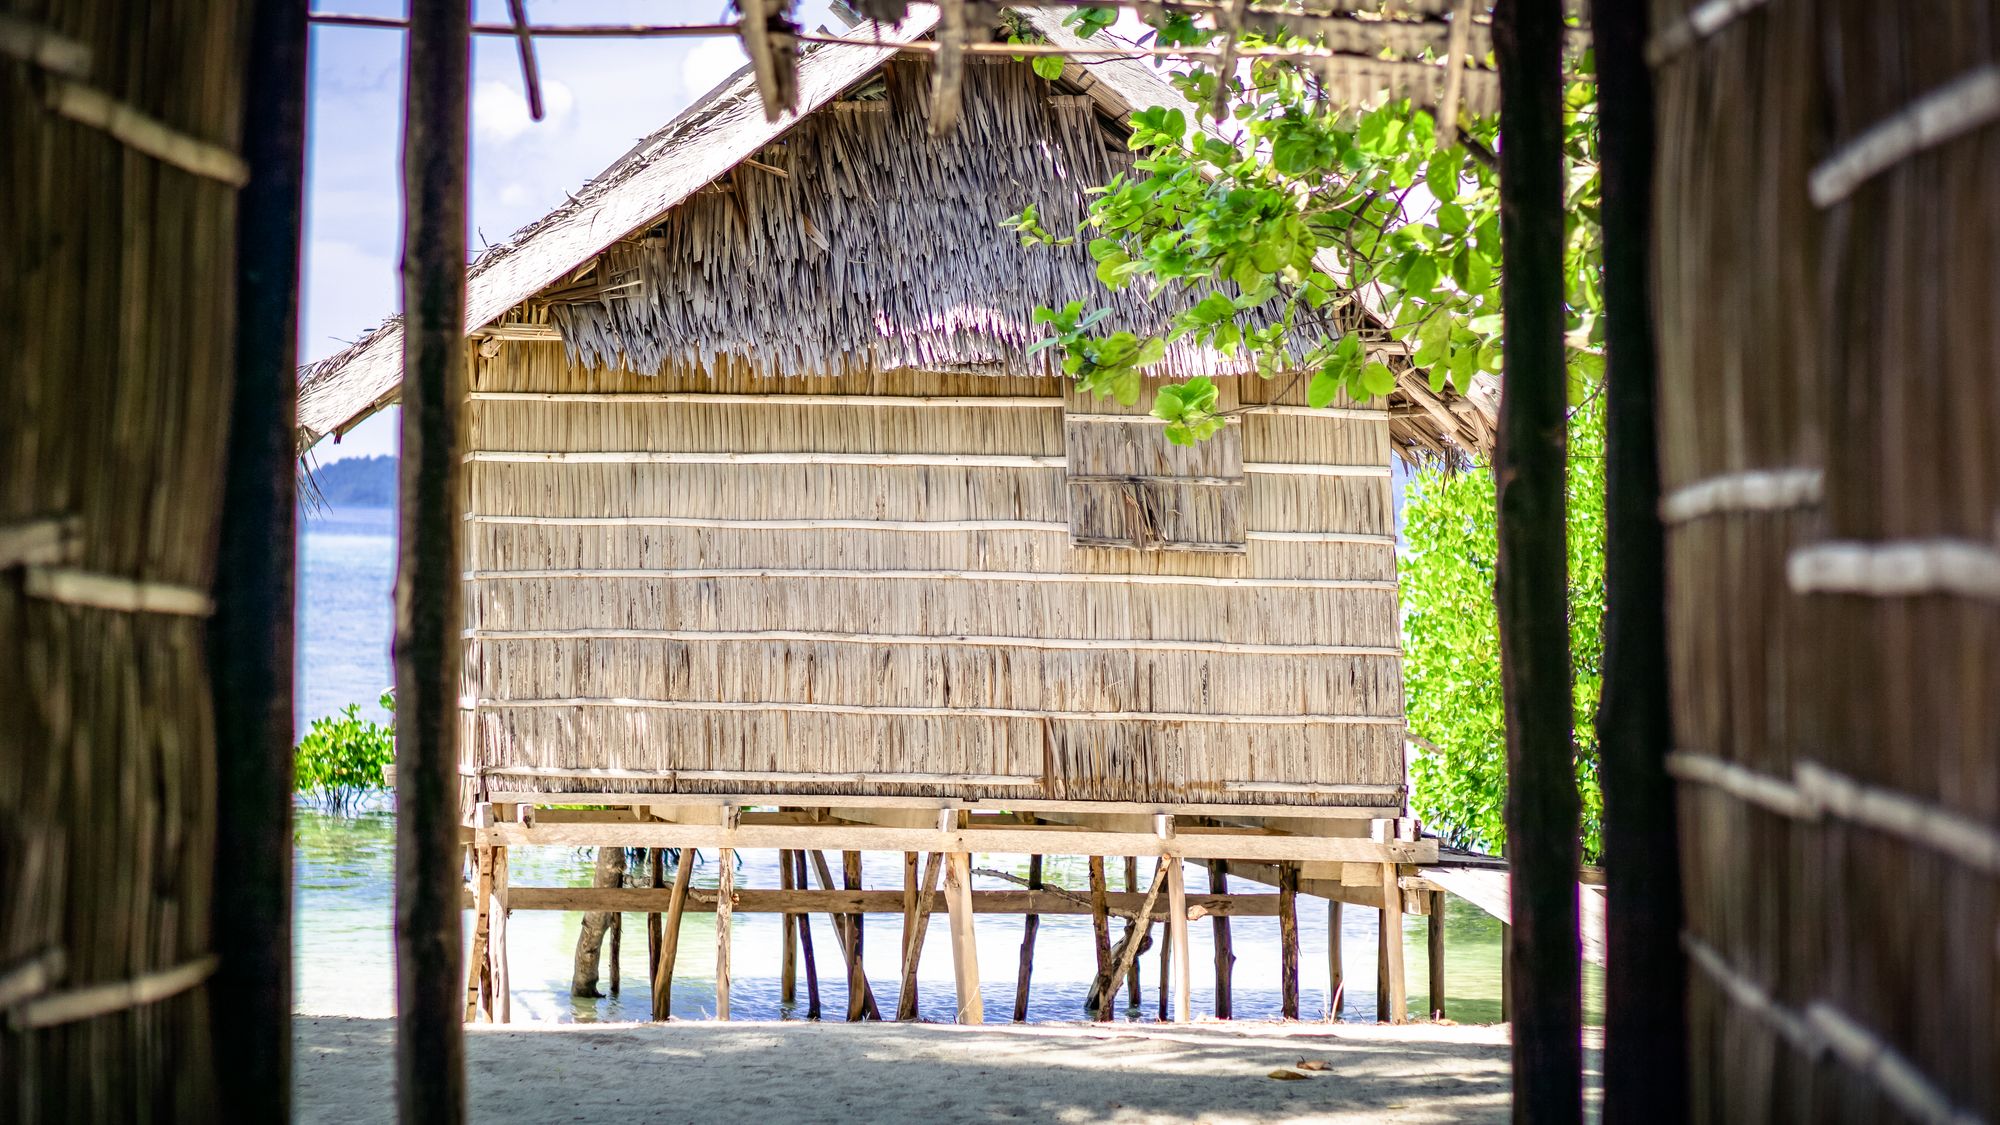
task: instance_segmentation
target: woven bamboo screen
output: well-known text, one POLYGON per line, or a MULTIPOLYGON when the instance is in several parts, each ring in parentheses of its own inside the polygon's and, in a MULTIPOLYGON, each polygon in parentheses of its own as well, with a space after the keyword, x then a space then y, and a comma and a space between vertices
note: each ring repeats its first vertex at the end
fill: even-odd
POLYGON ((1683 826, 1696 1116, 1702 1120, 1970 1121, 2000 1118, 2000 475, 2000 231, 1991 190, 2000 159, 2000 17, 1989 2, 1906 6, 1799 0, 1717 7, 1666 0, 1654 4, 1661 146, 1658 256, 1665 514, 1670 526, 1670 614, 1683 826))
POLYGON ((1064 467, 1064 402, 1058 380, 916 373, 808 378, 669 371, 656 377, 572 364, 558 344, 509 343, 480 367, 471 418, 468 694, 474 696, 475 755, 492 788, 554 790, 907 793, 1093 800, 1399 804, 1402 722, 1386 416, 1378 407, 1248 414, 1240 423, 1247 550, 1228 554, 1072 547, 1064 467))
POLYGON ((246 6, 225 0, 172 0, 137 10, 116 3, 0 3, 0 429, 0 1121, 205 1120, 213 1110, 205 988, 215 824, 214 739, 204 641, 231 386, 236 192, 246 6))

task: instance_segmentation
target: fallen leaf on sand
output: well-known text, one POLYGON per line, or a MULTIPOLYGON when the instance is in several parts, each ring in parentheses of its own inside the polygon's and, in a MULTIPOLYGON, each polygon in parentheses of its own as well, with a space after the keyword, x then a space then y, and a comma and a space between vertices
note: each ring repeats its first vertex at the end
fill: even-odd
POLYGON ((1323 1059, 1301 1059, 1296 1065, 1298 1070, 1317 1072, 1331 1070, 1330 1063, 1323 1059))
POLYGON ((1280 1068, 1272 1071, 1268 1074, 1268 1078, 1285 1081, 1304 1080, 1310 1076, 1289 1068, 1280 1068))

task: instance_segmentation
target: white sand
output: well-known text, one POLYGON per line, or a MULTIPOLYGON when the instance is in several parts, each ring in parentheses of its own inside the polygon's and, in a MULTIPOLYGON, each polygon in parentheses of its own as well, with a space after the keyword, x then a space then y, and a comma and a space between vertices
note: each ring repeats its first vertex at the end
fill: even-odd
MULTIPOLYGON (((974 1122, 1453 1122, 1507 1120, 1509 1051, 1505 1027, 1208 1023, 1185 1028, 1060 1025, 961 1027, 941 1025, 686 1022, 666 1025, 569 1024, 472 1029, 467 1037, 473 1122, 616 1122, 974 1122), (1282 1082, 1267 1075, 1304 1059, 1325 1060, 1330 1069, 1304 1080, 1282 1082)), ((300 1016, 296 1021, 297 1122, 364 1125, 393 1121, 392 1027, 387 1020, 300 1016)))

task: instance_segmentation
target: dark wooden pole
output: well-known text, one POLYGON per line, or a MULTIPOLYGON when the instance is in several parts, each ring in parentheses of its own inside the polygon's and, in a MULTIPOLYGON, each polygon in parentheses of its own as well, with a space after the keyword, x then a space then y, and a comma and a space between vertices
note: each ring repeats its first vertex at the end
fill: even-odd
POLYGON ((1572 677, 1566 598, 1566 386, 1564 334, 1564 173, 1561 94, 1562 0, 1500 0, 1494 14, 1493 35, 1501 92, 1500 190, 1503 250, 1505 356, 1496 463, 1498 494, 1498 557, 1496 583, 1509 778, 1505 814, 1512 885, 1514 998, 1513 1055, 1515 1121, 1554 1125, 1581 1121, 1581 1006, 1577 892, 1580 804, 1573 767, 1572 677))
POLYGON ((1427 928, 1428 1005, 1431 1020, 1445 1019, 1445 982, 1444 969, 1445 947, 1446 896, 1444 891, 1432 891, 1427 893, 1429 913, 1427 928))
POLYGON ((1283 1019, 1294 1020, 1299 1017, 1299 964, 1300 950, 1297 917, 1297 898, 1300 873, 1297 863, 1283 862, 1279 864, 1279 896, 1281 1015, 1283 1019))
MULTIPOLYGON (((1025 915, 1017 978, 1017 987, 1013 1016, 1014 1022, 1025 1022, 1027 1018, 1034 951, 1039 923, 1039 914, 1031 912, 1025 915)), ((1028 890, 1040 890, 1043 886, 1043 855, 1033 855, 1029 860, 1028 890)))
POLYGON ((456 1125, 465 1119, 466 1091, 463 1036, 457 992, 461 981, 458 714, 461 615, 460 421, 466 374, 464 338, 469 47, 468 0, 412 0, 408 41, 403 169, 404 182, 402 447, 394 656, 397 693, 397 1094, 400 1119, 408 1125, 456 1125))
MULTIPOLYGON (((818 977, 811 931, 810 914, 802 911, 797 917, 801 956, 807 981, 808 1005, 806 1017, 809 1021, 822 1019, 822 1011, 818 977)), ((791 852, 795 885, 802 889, 809 888, 805 850, 796 849, 791 852)))
POLYGON ((1647 33, 1645 5, 1594 0, 1591 12, 1599 81, 1599 137, 1606 308, 1606 601, 1602 692, 1597 719, 1605 809, 1603 834, 1607 901, 1605 1112, 1606 1121, 1681 1120, 1687 1116, 1685 966, 1677 943, 1682 921, 1674 785, 1663 765, 1673 743, 1668 689, 1663 529, 1658 516, 1660 489, 1655 422, 1656 362, 1650 289, 1655 107, 1644 48, 1647 33))
MULTIPOLYGON (((1233 1019, 1232 982, 1234 960, 1230 923, 1226 913, 1218 911, 1212 917, 1215 979, 1214 1015, 1219 1019, 1233 1019)), ((1208 861, 1209 889, 1213 894, 1228 894, 1227 860, 1216 859, 1208 861)))
POLYGON ((280 1122, 291 1117, 293 692, 296 512, 296 375, 304 171, 308 28, 305 3, 266 2, 254 6, 246 83, 243 152, 251 177, 238 196, 235 373, 218 558, 209 641, 217 746, 217 831, 210 935, 219 964, 210 985, 212 1052, 229 1067, 230 1081, 217 1083, 221 1119, 280 1122))

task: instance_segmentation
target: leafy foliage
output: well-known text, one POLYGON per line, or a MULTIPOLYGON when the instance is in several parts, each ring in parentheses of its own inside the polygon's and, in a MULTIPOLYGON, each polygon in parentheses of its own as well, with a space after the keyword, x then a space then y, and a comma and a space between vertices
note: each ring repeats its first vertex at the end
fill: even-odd
MULTIPOLYGON (((334 814, 343 814, 356 810, 369 794, 386 789, 382 769, 393 761, 393 728, 359 717, 357 704, 350 704, 337 714, 314 719, 295 749, 295 789, 334 814)), ((394 694, 386 691, 380 698, 380 706, 394 714, 394 694)))
MULTIPOLYGON (((1483 466, 1458 472, 1436 467, 1421 472, 1407 496, 1405 533, 1409 552, 1400 565, 1408 722, 1418 753, 1412 765, 1415 809, 1424 822, 1451 843, 1498 851, 1504 849, 1505 745, 1497 618, 1492 593, 1497 552, 1494 477, 1483 466)), ((1601 686, 1604 524, 1603 422, 1601 398, 1593 397, 1571 414, 1567 498, 1570 629, 1574 675, 1574 721, 1578 737, 1576 771, 1583 802, 1582 842, 1586 861, 1596 862, 1601 845, 1602 800, 1597 778, 1599 757, 1592 724, 1601 686)))

